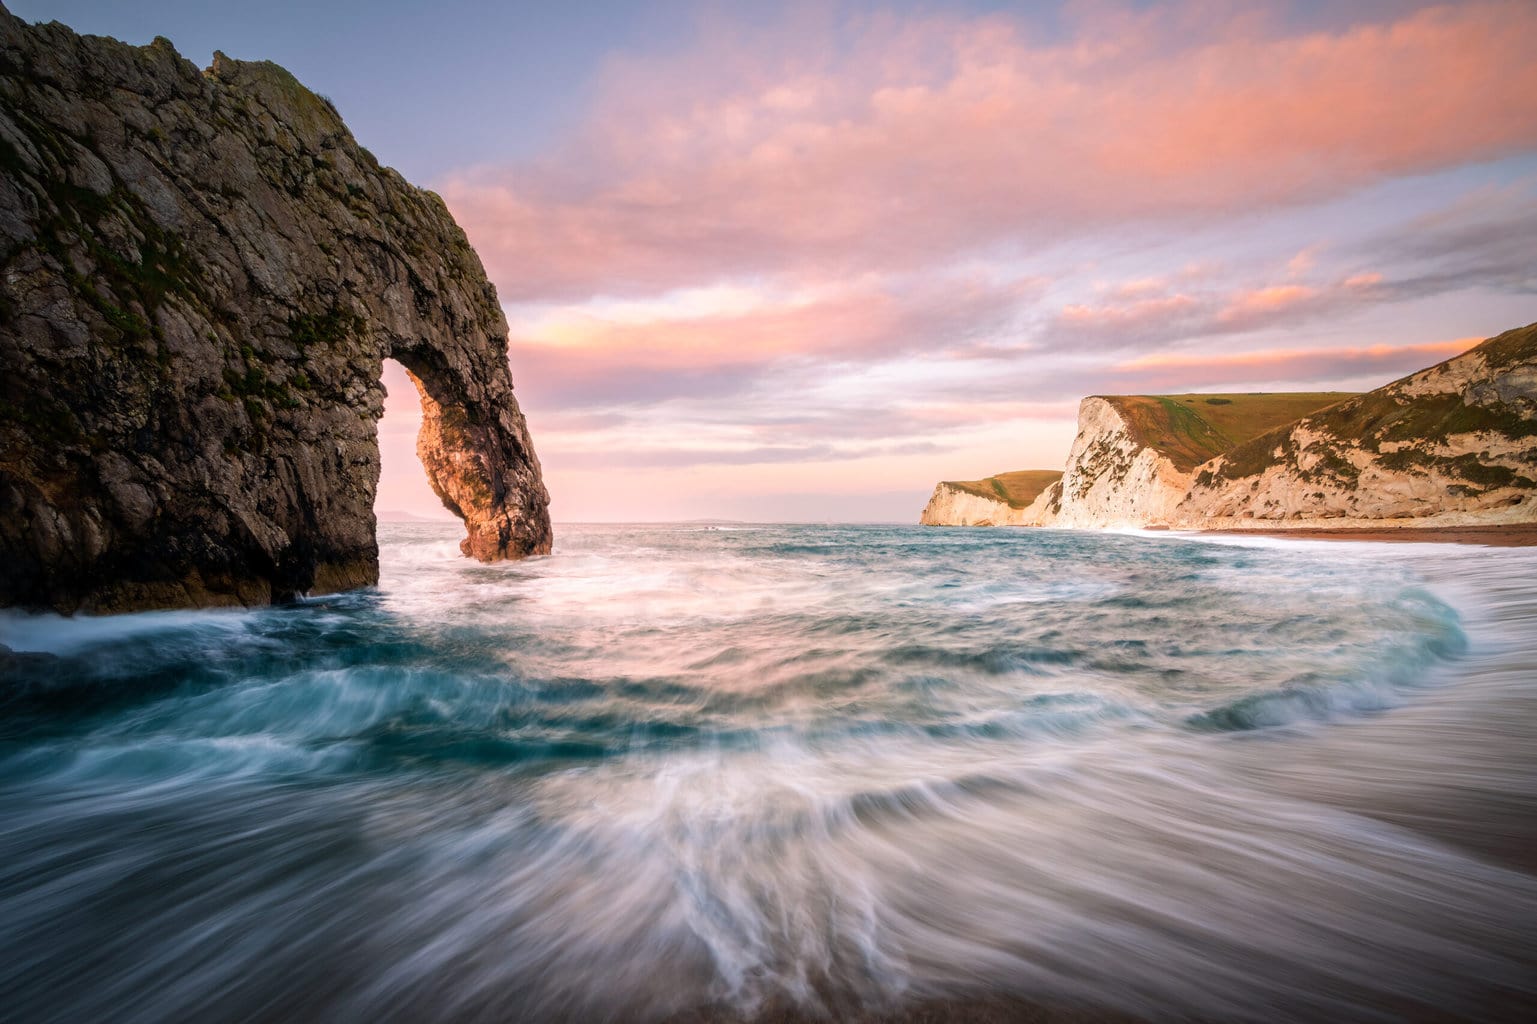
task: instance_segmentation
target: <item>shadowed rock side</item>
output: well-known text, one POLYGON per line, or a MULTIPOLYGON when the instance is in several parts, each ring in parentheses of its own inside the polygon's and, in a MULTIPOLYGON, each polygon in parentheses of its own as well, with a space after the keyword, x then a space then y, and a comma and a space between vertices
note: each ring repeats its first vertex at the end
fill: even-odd
POLYGON ((275 65, 216 58, 201 72, 161 38, 145 48, 77 34, 60 25, 28 26, 0 8, 0 473, 0 604, 95 610, 264 602, 376 582, 378 570, 372 508, 380 469, 375 425, 383 410, 381 360, 393 356, 411 372, 425 409, 419 450, 433 488, 468 527, 463 551, 483 561, 545 553, 552 544, 545 489, 507 366, 506 322, 479 260, 438 196, 413 187, 357 145, 332 106, 275 65))
POLYGON ((1023 509, 992 502, 996 515, 973 507, 986 496, 962 493, 942 502, 943 492, 965 485, 940 484, 921 521, 941 525, 1014 525, 1062 527, 1289 528, 1459 527, 1537 522, 1537 330, 1536 324, 1503 333, 1462 354, 1361 396, 1334 393, 1088 397, 1080 405, 1078 429, 1063 476, 1023 509))

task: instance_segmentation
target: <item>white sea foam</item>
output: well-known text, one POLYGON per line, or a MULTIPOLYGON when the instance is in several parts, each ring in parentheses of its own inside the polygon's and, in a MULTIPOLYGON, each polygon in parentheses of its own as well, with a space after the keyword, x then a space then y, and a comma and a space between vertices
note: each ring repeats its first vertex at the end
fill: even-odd
POLYGON ((655 1019, 704 1004, 742 1014, 785 1005, 835 1017, 923 997, 1002 993, 1163 1017, 1251 1020, 1493 1019, 1534 1002, 1537 888, 1520 851, 1537 836, 1537 552, 1146 536, 863 528, 589 527, 564 531, 554 557, 489 568, 456 557, 451 530, 386 526, 380 589, 266 612, 79 620, 8 619, 61 661, 24 664, 8 688, 7 743, 0 755, 0 985, 24 1019, 655 1019))

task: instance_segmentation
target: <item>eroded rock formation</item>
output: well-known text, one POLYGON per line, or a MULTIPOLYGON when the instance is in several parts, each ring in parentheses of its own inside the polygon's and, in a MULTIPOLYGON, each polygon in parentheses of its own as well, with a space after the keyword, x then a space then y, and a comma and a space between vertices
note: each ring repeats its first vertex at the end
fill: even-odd
POLYGON ((1025 520, 1022 510, 1013 508, 1003 499, 976 493, 958 486, 952 481, 938 483, 920 515, 920 525, 973 526, 1038 525, 1025 520))
MULTIPOLYGON (((1491 338, 1475 349, 1363 395, 1143 396, 1090 397, 1081 401, 1078 429, 1062 479, 1021 510, 976 494, 948 497, 956 485, 940 484, 921 521, 937 525, 1011 525, 1069 527, 1259 528, 1472 526, 1537 521, 1537 328, 1535 324, 1491 338), (1201 416, 1202 401, 1228 406, 1247 397, 1255 402, 1248 437, 1235 443, 1201 416), (1308 415, 1261 430, 1264 415, 1283 417, 1294 405, 1320 405, 1308 415)), ((1228 429, 1244 418, 1228 416, 1228 429)))
POLYGON ((480 262, 439 197, 406 182, 356 143, 333 107, 277 66, 219 56, 202 72, 161 38, 145 48, 77 34, 58 24, 30 26, 0 10, 0 479, 0 604, 98 610, 261 602, 373 583, 378 571, 372 507, 380 468, 375 426, 382 412, 381 360, 395 357, 418 382, 425 415, 418 449, 434 489, 467 526, 464 552, 487 561, 548 552, 551 540, 546 491, 507 367, 506 322, 480 262))
POLYGON ((1174 525, 1210 524, 1223 527, 1316 525, 1343 526, 1457 526, 1537 521, 1537 323, 1494 337, 1461 355, 1267 433, 1194 469, 1174 525))
POLYGON ((920 516, 920 525, 978 526, 1040 525, 1040 510, 1048 493, 1059 490, 1062 473, 1058 471, 1025 470, 1005 473, 977 481, 945 481, 938 484, 920 516))

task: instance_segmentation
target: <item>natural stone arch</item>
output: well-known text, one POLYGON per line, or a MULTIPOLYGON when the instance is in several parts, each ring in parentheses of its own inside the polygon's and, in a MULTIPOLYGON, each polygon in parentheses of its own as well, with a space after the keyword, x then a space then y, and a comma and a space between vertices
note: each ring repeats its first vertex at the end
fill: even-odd
POLYGON ((487 561, 548 552, 551 540, 546 494, 507 364, 507 324, 480 261, 439 196, 412 186, 355 142, 332 105, 275 65, 216 59, 201 73, 162 38, 143 48, 77 34, 58 24, 31 26, 0 12, 0 223, 0 604, 98 610, 259 603, 371 584, 379 578, 373 506, 378 482, 382 360, 395 357, 420 382, 425 414, 419 449, 433 487, 468 526, 464 552, 487 561))
POLYGON ((460 545, 464 554, 485 561, 549 553, 552 539, 546 507, 549 501, 540 477, 540 467, 529 440, 526 423, 511 395, 510 380, 504 394, 499 386, 473 388, 430 350, 405 348, 389 352, 402 366, 418 392, 423 413, 416 451, 430 485, 446 508, 465 522, 467 535, 460 545))

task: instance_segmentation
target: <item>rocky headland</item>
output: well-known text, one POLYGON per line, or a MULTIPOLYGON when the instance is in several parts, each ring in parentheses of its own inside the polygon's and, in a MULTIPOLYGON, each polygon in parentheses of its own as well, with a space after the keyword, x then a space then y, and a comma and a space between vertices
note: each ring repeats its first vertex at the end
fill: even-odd
POLYGON ((924 525, 955 525, 978 526, 1033 525, 1031 508, 1036 499, 1062 479, 1062 471, 1012 471, 975 481, 945 481, 938 485, 921 515, 920 523, 924 525))
POLYGON ((60 24, 29 26, 0 7, 0 505, 0 603, 67 611, 262 603, 374 583, 379 571, 373 507, 379 471, 376 425, 382 413, 381 360, 395 358, 413 375, 425 414, 417 449, 434 490, 466 526, 465 554, 490 561, 548 552, 551 542, 547 496, 507 363, 507 324, 481 263, 440 198, 405 181, 356 142, 333 106, 276 65, 216 57, 201 70, 161 38, 144 48, 75 33, 60 24))
POLYGON ((1537 323, 1503 333, 1458 356, 1362 395, 1331 393, 1221 395, 1091 396, 1080 404, 1078 428, 1062 477, 1022 507, 971 483, 939 483, 920 521, 929 525, 1006 525, 1103 528, 1126 527, 1245 530, 1360 529, 1491 526, 1537 522, 1537 323))

